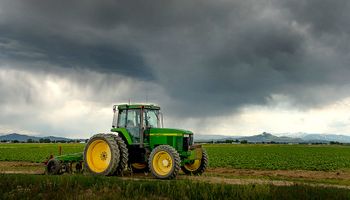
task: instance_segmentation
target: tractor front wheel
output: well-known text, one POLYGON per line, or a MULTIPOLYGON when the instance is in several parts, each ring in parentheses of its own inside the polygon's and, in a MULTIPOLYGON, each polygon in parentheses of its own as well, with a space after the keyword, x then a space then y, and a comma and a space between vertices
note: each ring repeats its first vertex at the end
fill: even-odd
POLYGON ((152 173, 156 178, 163 179, 172 179, 176 177, 180 168, 180 161, 181 163, 180 157, 177 151, 172 147, 168 145, 160 145, 153 149, 153 150, 150 155, 149 160, 149 168, 152 173))
POLYGON ((120 158, 120 152, 117 141, 114 138, 114 137, 108 134, 98 134, 91 137, 85 147, 84 154, 84 162, 86 170, 93 174, 98 175, 111 175, 116 171, 119 164, 120 158))
POLYGON ((204 150, 206 149, 202 149, 202 158, 197 160, 195 160, 190 163, 184 164, 185 165, 181 167, 182 171, 186 174, 192 175, 199 175, 203 173, 206 169, 208 165, 208 156, 206 151, 204 150))

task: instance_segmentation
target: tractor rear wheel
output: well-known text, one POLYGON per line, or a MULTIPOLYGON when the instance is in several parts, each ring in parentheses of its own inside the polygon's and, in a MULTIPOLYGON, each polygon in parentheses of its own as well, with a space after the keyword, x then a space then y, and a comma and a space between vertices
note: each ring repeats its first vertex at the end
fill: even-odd
POLYGON ((107 135, 112 136, 117 143, 119 148, 120 155, 120 159, 119 164, 114 174, 115 175, 122 175, 123 171, 127 168, 128 162, 128 158, 129 154, 128 153, 128 149, 123 139, 117 135, 112 133, 107 135))
POLYGON ((172 147, 168 145, 160 145, 153 149, 153 150, 150 155, 148 164, 150 170, 155 177, 161 179, 172 179, 176 177, 180 168, 180 161, 181 163, 180 157, 177 151, 172 147))
POLYGON ((46 170, 47 174, 52 175, 56 175, 61 174, 61 166, 60 161, 57 160, 53 158, 51 159, 47 162, 46 170))
POLYGON ((120 153, 117 141, 111 135, 107 134, 96 134, 90 138, 84 150, 84 162, 86 170, 93 174, 98 175, 111 175, 116 171, 120 161, 120 153))
POLYGON ((205 149, 202 149, 202 158, 199 160, 195 160, 191 163, 183 164, 185 165, 181 167, 182 171, 186 174, 193 175, 199 175, 203 173, 206 169, 208 165, 208 157, 207 153, 205 149))

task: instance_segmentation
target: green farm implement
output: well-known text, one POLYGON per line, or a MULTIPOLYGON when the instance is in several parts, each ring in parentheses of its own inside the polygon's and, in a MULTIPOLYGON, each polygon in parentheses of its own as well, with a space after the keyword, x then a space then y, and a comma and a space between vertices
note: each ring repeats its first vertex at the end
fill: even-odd
POLYGON ((208 164, 208 157, 206 151, 199 145, 194 145, 193 140, 193 133, 186 130, 163 128, 163 117, 158 106, 146 104, 136 104, 132 105, 126 104, 113 107, 114 114, 111 133, 96 134, 90 138, 85 147, 84 152, 75 154, 64 155, 51 158, 46 164, 47 174, 60 174, 66 172, 79 172, 83 171, 97 175, 122 175, 125 170, 130 170, 134 172, 149 171, 157 178, 162 179, 171 179, 176 177, 181 168, 184 173, 196 175, 204 172, 208 164))

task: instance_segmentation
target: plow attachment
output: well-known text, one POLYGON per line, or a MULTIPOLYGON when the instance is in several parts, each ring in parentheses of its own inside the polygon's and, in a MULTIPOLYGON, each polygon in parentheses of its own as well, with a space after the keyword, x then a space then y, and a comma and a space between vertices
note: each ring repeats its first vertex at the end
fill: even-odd
POLYGON ((45 162, 46 168, 46 173, 50 175, 57 175, 65 173, 81 173, 83 168, 83 154, 82 152, 80 153, 70 154, 58 156, 55 157, 51 155, 49 159, 45 162))

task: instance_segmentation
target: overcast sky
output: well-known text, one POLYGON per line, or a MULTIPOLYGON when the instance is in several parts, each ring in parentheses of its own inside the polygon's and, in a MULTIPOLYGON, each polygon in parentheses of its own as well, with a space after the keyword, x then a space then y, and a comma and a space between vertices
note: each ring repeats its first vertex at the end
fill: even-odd
POLYGON ((17 132, 36 135, 53 135, 77 138, 88 137, 95 133, 110 131, 113 104, 124 103, 129 101, 155 103, 161 106, 164 114, 165 126, 187 129, 202 134, 241 135, 259 134, 264 131, 274 133, 292 133, 297 132, 350 134, 350 0, 184 0, 168 1, 66 0, 0 0, 0 133, 17 132))

